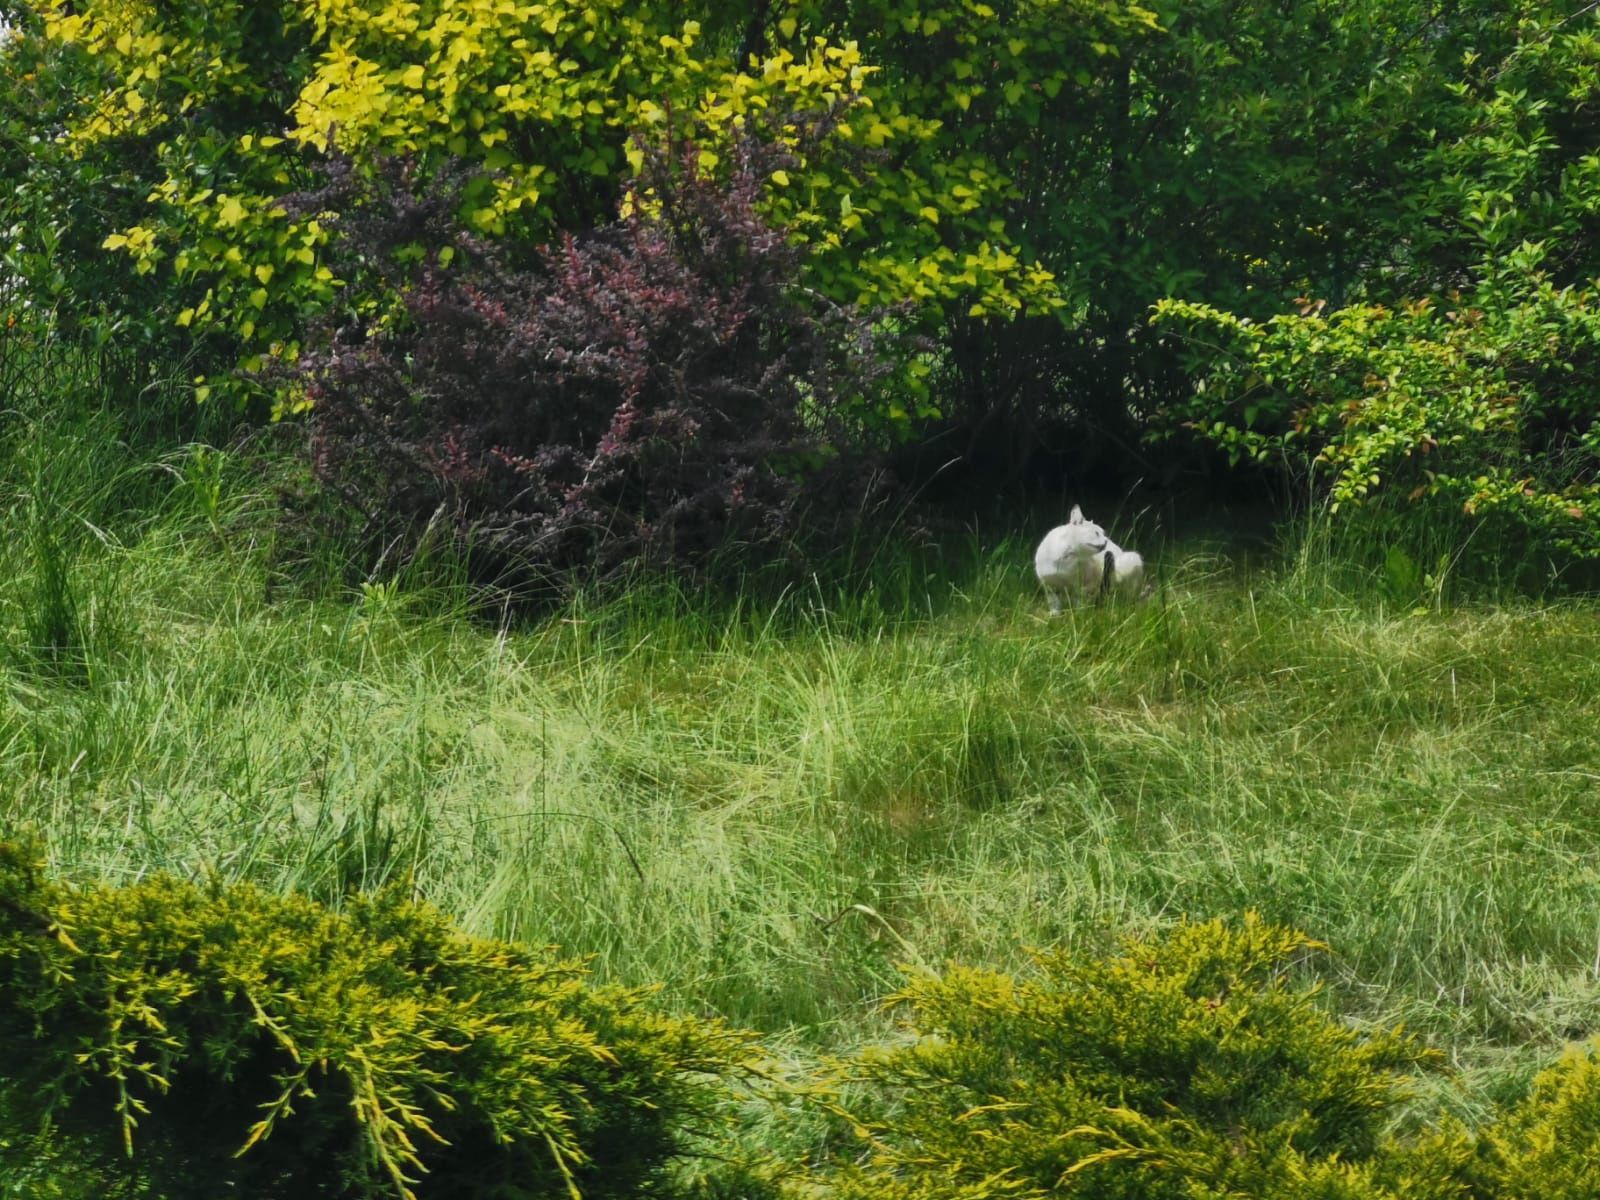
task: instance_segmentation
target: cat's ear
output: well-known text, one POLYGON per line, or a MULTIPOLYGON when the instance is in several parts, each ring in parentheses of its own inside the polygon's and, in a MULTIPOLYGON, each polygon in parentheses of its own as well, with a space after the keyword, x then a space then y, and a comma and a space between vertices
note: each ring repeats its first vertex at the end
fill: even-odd
POLYGON ((1080 524, 1084 523, 1084 517, 1080 506, 1075 504, 1070 511, 1069 524, 1080 524))

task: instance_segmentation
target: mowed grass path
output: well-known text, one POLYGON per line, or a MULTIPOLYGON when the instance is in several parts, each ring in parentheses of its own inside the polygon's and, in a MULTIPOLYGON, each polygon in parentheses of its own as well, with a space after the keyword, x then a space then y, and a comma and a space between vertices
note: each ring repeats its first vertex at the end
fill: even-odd
POLYGON ((190 461, 148 485, 169 498, 123 531, 18 498, 11 515, 49 535, 9 538, 0 554, 0 626, 14 651, 0 668, 0 829, 38 831, 61 873, 126 880, 157 870, 303 890, 336 903, 349 889, 398 884, 430 899, 474 930, 589 954, 606 978, 664 984, 667 1003, 830 1047, 875 1035, 874 1001, 896 985, 896 963, 1024 965, 1026 946, 1099 939, 1117 930, 1253 908, 1328 941, 1330 997, 1360 1020, 1403 1021, 1444 1045, 1548 1058, 1552 1045, 1600 1030, 1600 634, 1593 602, 1398 613, 1330 586, 1303 565, 1244 572, 1192 546, 1155 554, 1162 594, 1147 604, 1043 618, 1022 542, 958 556, 965 565, 885 568, 878 583, 738 603, 656 587, 504 629, 390 585, 327 600, 268 599, 260 501, 219 506, 190 461), (40 579, 58 558, 72 646, 56 660, 30 649, 54 594, 40 579))

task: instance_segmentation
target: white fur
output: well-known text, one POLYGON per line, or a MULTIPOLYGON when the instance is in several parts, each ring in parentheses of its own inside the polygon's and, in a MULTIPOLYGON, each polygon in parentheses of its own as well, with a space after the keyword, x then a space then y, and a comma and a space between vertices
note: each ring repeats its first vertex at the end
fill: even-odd
POLYGON ((1108 554, 1110 558, 1111 589, 1124 598, 1134 598, 1140 594, 1143 574, 1143 560, 1137 552, 1122 549, 1109 539, 1102 527, 1085 519, 1079 506, 1074 505, 1067 524, 1052 529, 1041 542, 1035 554, 1035 571, 1045 590, 1051 614, 1061 612, 1063 595, 1074 604, 1086 596, 1098 596, 1105 586, 1108 554))

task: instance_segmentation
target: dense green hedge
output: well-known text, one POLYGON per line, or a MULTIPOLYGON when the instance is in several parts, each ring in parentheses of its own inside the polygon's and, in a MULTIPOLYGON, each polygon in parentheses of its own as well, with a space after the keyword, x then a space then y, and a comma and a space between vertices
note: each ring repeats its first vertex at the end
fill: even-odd
MULTIPOLYGON (((145 0, 9 0, 17 34, 0 46, 0 268, 19 288, 0 320, 34 320, 123 359, 118 395, 132 405, 171 395, 273 399, 280 411, 308 407, 310 396, 263 389, 257 370, 324 346, 329 312, 365 322, 398 308, 390 287, 341 251, 323 173, 330 150, 368 170, 399 156, 422 178, 460 174, 460 219, 485 241, 514 254, 610 226, 635 180, 644 146, 695 140, 698 170, 729 175, 740 131, 783 145, 788 157, 760 181, 758 212, 800 247, 803 288, 845 305, 899 304, 929 343, 901 364, 904 385, 857 400, 872 438, 951 438, 954 454, 1013 483, 1047 460, 1051 486, 1201 478, 1213 490, 1219 452, 1290 496, 1326 501, 1344 525, 1428 568, 1439 561, 1541 585, 1577 562, 1600 562, 1600 331, 1593 283, 1600 268, 1600 157, 1594 153, 1600 16, 1588 0, 1372 0, 1239 5, 1229 0, 896 0, 628 3, 617 0, 218 0, 188 6, 145 0)), ((470 257, 419 242, 405 251, 445 272, 470 257)))

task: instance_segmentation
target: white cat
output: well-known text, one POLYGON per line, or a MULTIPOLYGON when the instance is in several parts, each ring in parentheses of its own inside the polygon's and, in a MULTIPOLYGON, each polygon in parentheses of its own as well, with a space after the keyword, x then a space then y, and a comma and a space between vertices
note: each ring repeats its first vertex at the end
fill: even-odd
POLYGON ((1073 603, 1084 597, 1113 593, 1126 598, 1139 597, 1143 576, 1143 560, 1137 552, 1123 549, 1110 541, 1102 527, 1085 519, 1079 506, 1074 505, 1067 524, 1052 529, 1041 542, 1035 554, 1035 572, 1045 589, 1051 614, 1061 613, 1063 594, 1073 603))

